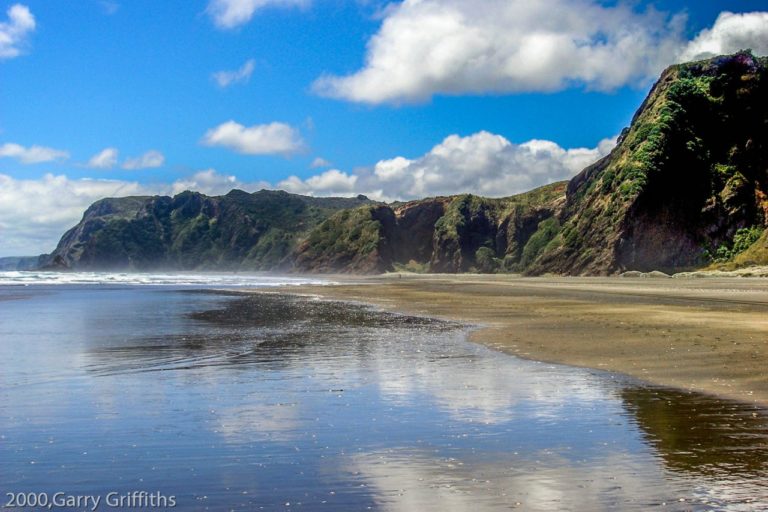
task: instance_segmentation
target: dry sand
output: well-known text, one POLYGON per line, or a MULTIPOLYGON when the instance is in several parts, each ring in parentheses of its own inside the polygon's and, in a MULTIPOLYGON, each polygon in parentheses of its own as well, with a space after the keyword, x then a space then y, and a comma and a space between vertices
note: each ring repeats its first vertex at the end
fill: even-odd
POLYGON ((390 274, 385 276, 344 280, 340 285, 302 287, 296 291, 303 294, 315 294, 327 298, 365 302, 393 311, 437 317, 482 326, 470 336, 474 341, 520 357, 619 372, 656 384, 698 391, 768 406, 768 280, 756 278, 704 279, 602 278, 530 278, 490 275, 432 275, 390 274))

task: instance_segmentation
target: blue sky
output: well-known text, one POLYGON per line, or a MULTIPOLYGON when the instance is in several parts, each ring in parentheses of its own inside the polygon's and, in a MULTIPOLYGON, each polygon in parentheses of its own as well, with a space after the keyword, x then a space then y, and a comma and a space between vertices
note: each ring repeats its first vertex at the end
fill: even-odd
POLYGON ((50 252, 64 229, 74 224, 91 201, 107 195, 174 193, 189 188, 216 195, 237 186, 250 191, 265 187, 318 195, 366 194, 385 200, 464 192, 499 196, 569 177, 612 149, 612 139, 627 125, 660 70, 672 63, 750 47, 762 55, 768 50, 768 18, 766 1, 725 2, 549 0, 534 3, 517 0, 415 0, 388 3, 371 0, 81 0, 73 3, 42 0, 0 2, 0 256, 50 252))

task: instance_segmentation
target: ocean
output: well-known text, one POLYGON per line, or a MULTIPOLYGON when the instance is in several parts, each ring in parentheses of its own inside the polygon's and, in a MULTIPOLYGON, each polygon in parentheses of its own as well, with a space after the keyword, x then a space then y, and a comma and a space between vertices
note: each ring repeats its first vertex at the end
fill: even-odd
POLYGON ((472 326, 383 312, 366 306, 295 295, 296 284, 324 284, 321 279, 250 274, 144 274, 0 272, 0 489, 3 505, 24 509, 84 510, 109 509, 392 511, 579 510, 768 510, 768 415, 764 409, 699 394, 656 387, 615 374, 519 359, 466 341, 472 326))

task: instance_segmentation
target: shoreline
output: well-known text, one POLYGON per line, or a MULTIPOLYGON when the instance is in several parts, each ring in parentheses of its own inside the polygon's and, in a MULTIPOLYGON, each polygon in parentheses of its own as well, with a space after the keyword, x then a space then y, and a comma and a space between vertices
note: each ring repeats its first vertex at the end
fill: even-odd
POLYGON ((521 358, 619 373, 656 385, 704 393, 768 408, 768 284, 762 279, 735 278, 679 279, 547 277, 530 278, 506 275, 433 275, 387 274, 373 277, 334 277, 335 284, 293 286, 276 290, 254 290, 259 293, 283 293, 318 296, 330 300, 352 301, 372 305, 388 311, 438 318, 478 326, 469 332, 468 340, 521 358))

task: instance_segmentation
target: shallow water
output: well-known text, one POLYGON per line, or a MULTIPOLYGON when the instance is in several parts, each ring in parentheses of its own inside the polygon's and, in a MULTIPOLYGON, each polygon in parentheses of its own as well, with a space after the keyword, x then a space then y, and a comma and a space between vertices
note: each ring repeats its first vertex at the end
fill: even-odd
POLYGON ((768 508, 768 418, 764 410, 700 395, 651 387, 605 373, 520 360, 467 342, 463 326, 373 311, 359 306, 275 294, 246 296, 167 286, 66 285, 0 286, 0 492, 18 492, 102 496, 144 491, 173 496, 181 510, 363 510, 424 511, 501 510, 758 510, 768 508))

